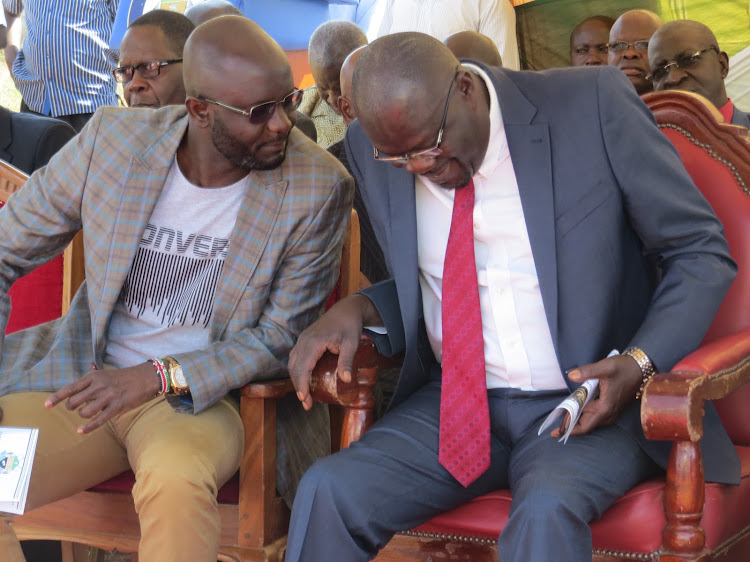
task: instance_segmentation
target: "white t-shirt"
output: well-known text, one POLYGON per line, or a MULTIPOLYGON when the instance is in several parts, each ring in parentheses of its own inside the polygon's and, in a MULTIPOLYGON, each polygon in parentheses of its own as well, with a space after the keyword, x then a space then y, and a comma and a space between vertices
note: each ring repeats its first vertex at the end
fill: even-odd
POLYGON ((158 201, 143 234, 141 241, 113 312, 109 329, 109 338, 104 363, 120 368, 136 365, 150 358, 196 350, 207 346, 215 292, 241 203, 247 189, 247 176, 231 186, 212 188, 196 187, 185 178, 175 160, 158 201))

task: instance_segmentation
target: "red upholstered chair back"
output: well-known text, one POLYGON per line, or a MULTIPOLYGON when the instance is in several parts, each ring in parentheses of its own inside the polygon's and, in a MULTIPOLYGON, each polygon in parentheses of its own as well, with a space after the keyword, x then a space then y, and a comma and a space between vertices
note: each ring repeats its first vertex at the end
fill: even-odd
MULTIPOLYGON (((6 330, 7 334, 58 318, 63 312, 63 280, 64 274, 63 255, 38 268, 15 283, 9 292, 12 305, 12 309, 6 330)), ((0 208, 4 205, 10 195, 20 189, 28 178, 27 174, 0 160, 0 208)))
MULTIPOLYGON (((747 129, 724 123, 718 111, 706 100, 699 95, 673 91, 648 94, 643 98, 652 111, 660 128, 677 149, 687 170, 722 222, 731 253, 738 265, 738 272, 704 341, 709 342, 750 328, 750 142, 747 129)), ((721 417, 735 444, 750 444, 750 387, 746 386, 724 399, 716 402, 721 417)))

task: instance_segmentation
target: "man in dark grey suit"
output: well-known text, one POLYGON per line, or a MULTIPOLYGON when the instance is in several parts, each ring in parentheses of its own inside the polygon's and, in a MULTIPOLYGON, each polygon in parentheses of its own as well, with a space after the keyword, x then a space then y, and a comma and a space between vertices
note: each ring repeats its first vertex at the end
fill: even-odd
POLYGON ((28 174, 45 165, 54 154, 76 134, 75 130, 65 122, 55 119, 27 113, 17 113, 0 106, 0 158, 28 174))
POLYGON ((726 122, 750 129, 750 120, 746 114, 733 105, 727 94, 724 81, 729 71, 729 59, 727 54, 720 50, 716 37, 708 27, 700 22, 688 20, 677 20, 665 24, 655 32, 649 44, 649 61, 651 68, 651 77, 655 91, 675 89, 697 93, 708 99, 722 114, 726 122))
MULTIPOLYGON (((346 149, 393 278, 342 301, 301 335, 288 364, 301 401, 309 407, 308 379, 313 364, 326 349, 339 353, 339 377, 350 379, 352 359, 363 326, 381 326, 375 340, 385 354, 404 352, 403 369, 389 411, 354 446, 317 462, 303 479, 295 497, 286 560, 364 560, 374 557, 397 531, 408 529, 490 490, 510 487, 514 496, 509 519, 498 541, 501 561, 579 561, 592 557, 590 522, 630 488, 666 466, 670 443, 646 441, 639 423, 639 391, 654 371, 665 371, 698 346, 736 272, 719 221, 688 176, 674 148, 656 127, 652 116, 620 70, 609 67, 517 72, 457 60, 442 44, 421 34, 397 34, 377 40, 361 54, 354 75, 353 100, 359 119, 348 128, 346 149), (467 412, 463 440, 474 443, 483 424, 490 451, 480 454, 488 469, 460 483, 454 463, 445 469, 443 416, 450 418, 462 401, 444 405, 442 396, 470 386, 469 368, 476 356, 464 357, 458 379, 451 378, 446 344, 467 328, 441 300, 448 293, 455 299, 454 268, 446 266, 465 189, 475 193, 467 230, 474 248, 481 321, 479 349, 485 349, 480 384, 487 386, 487 414, 467 412), (567 444, 537 430, 548 413, 583 380, 598 377, 600 396, 588 403, 567 444), (654 287, 648 261, 657 262, 663 275, 654 287), (623 354, 606 358, 614 348, 623 354)), ((707 406, 703 444, 706 476, 713 481, 739 482, 739 460, 713 408, 707 406)))

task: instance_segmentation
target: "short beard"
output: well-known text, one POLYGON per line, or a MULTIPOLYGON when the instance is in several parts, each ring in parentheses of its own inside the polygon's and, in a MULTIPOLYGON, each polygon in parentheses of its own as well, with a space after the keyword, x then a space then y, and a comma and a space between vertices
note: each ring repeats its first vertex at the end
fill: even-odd
POLYGON ((258 170, 269 170, 277 168, 285 160, 286 148, 276 155, 267 159, 258 159, 255 154, 244 149, 240 143, 233 137, 229 133, 222 119, 215 112, 214 123, 211 129, 211 139, 217 151, 225 157, 230 163, 236 167, 247 171, 258 170))

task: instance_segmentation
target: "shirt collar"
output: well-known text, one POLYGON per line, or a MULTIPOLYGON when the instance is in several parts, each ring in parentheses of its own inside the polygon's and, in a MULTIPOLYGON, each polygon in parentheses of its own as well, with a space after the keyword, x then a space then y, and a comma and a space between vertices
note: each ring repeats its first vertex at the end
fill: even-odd
POLYGON ((488 144, 484 159, 476 174, 485 178, 490 177, 497 167, 505 158, 509 156, 508 147, 498 98, 496 90, 488 74, 482 68, 470 63, 463 63, 463 67, 470 71, 482 79, 489 93, 490 105, 489 117, 490 119, 490 132, 488 144))
POLYGON ((728 99, 727 103, 720 108, 718 108, 724 119, 726 123, 731 123, 732 119, 733 119, 734 107, 732 103, 731 99, 728 99))

